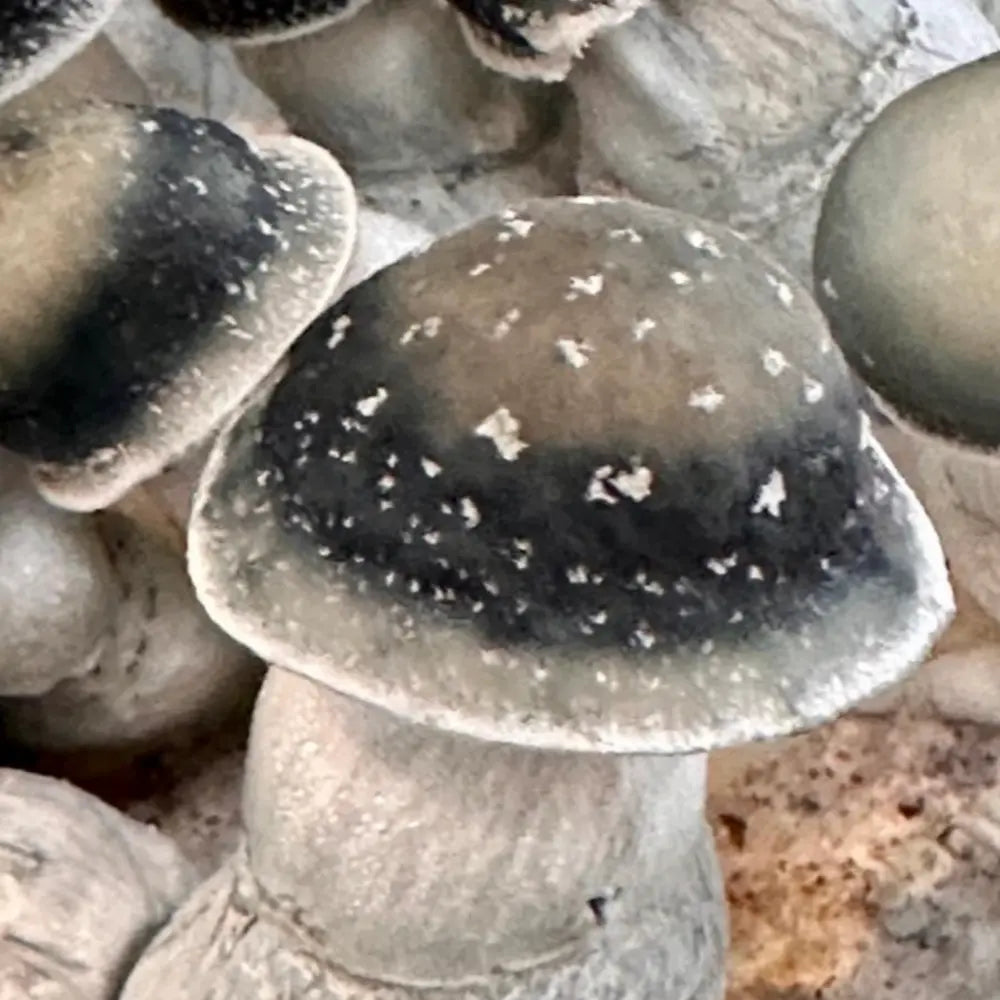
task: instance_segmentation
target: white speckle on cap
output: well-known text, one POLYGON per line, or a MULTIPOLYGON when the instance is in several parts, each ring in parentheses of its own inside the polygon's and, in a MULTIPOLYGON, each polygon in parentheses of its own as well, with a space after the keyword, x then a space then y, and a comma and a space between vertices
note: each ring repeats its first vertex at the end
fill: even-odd
POLYGON ((724 255, 717 243, 714 239, 702 231, 696 229, 685 232, 685 239, 691 246, 717 259, 722 259, 724 255))
POLYGON ((377 483, 378 488, 382 493, 390 492, 396 484, 396 477, 388 473, 387 473, 381 476, 377 483))
POLYGON ((499 455, 507 461, 515 461, 522 450, 529 446, 517 436, 521 424, 510 412, 506 407, 500 407, 475 427, 474 433, 478 436, 487 438, 493 442, 499 455))
POLYGON ((727 557, 721 559, 711 558, 706 561, 706 566, 710 571, 719 576, 723 576, 727 574, 729 570, 735 567, 738 561, 738 555, 734 553, 727 557))
POLYGON ((764 369, 770 375, 774 377, 778 377, 789 367, 789 363, 783 353, 773 348, 768 348, 761 356, 764 369))
POLYGON ((664 587, 658 582, 654 580, 650 580, 644 571, 640 571, 635 578, 635 582, 644 592, 652 594, 656 596, 662 596, 666 593, 664 587))
POLYGON ((669 278, 674 285, 678 287, 686 287, 693 284, 693 280, 689 274, 682 270, 672 270, 669 274, 669 278))
POLYGON ((794 295, 789 285, 773 275, 767 272, 766 279, 769 285, 773 288, 780 303, 786 308, 790 309, 794 302, 794 295))
POLYGON ((655 329, 657 325, 656 321, 648 317, 644 317, 635 321, 632 326, 632 335, 635 341, 643 341, 648 333, 655 329))
MULTIPOLYGON (((583 205, 595 205, 599 203, 601 199, 590 195, 581 195, 571 198, 573 203, 583 205)), ((523 16, 523 11, 519 8, 512 8, 505 8, 505 10, 509 9, 513 15, 516 9, 516 16, 523 16)))
POLYGON ((345 314, 337 318, 332 325, 332 333, 330 337, 327 341, 327 348, 332 350, 342 343, 346 336, 346 332, 352 324, 352 320, 350 316, 345 314))
POLYGON ((632 470, 628 472, 618 472, 610 481, 620 493, 637 503, 646 499, 652 492, 653 475, 651 469, 639 464, 633 464, 632 470))
POLYGON ((784 476, 776 467, 771 473, 767 481, 761 486, 756 499, 750 509, 752 514, 758 514, 766 511, 771 517, 780 518, 782 505, 787 499, 787 494, 784 476))
POLYGON ((872 424, 869 414, 862 410, 859 410, 859 447, 863 450, 870 450, 876 443, 872 430, 872 424))
POLYGON ((638 244, 643 242, 643 238, 640 233, 631 227, 622 228, 609 231, 610 238, 616 240, 620 240, 624 239, 633 244, 638 244))
POLYGON ((586 584, 589 578, 589 574, 586 568, 582 565, 577 565, 566 570, 566 577, 569 583, 576 585, 586 584))
POLYGON ((469 270, 469 275, 473 277, 477 277, 490 270, 492 266, 490 263, 482 262, 477 264, 469 270))
POLYGON ((834 301, 839 300, 839 295, 830 277, 827 276, 822 280, 820 285, 822 293, 828 298, 834 301))
POLYGON ((139 123, 142 130, 148 134, 153 134, 159 132, 161 129, 160 125, 155 120, 147 119, 139 123))
POLYGON ((742 611, 737 610, 732 614, 728 620, 728 624, 738 624, 743 621, 744 615, 742 611))
POLYGON ((747 574, 747 578, 752 581, 764 581, 764 576, 763 572, 759 566, 753 564, 748 567, 747 574))
POLYGON ((656 640, 654 635, 646 623, 640 623, 632 633, 635 643, 645 649, 651 649, 655 644, 656 640))
POLYGON ((527 237, 536 224, 535 221, 521 218, 516 213, 513 209, 507 209, 502 216, 505 225, 517 235, 523 238, 527 237))
POLYGON ((803 378, 803 397, 806 403, 811 405, 817 403, 823 398, 825 391, 823 384, 807 376, 803 378))
POLYGON ((460 513, 465 523, 466 528, 472 529, 479 525, 481 521, 481 515, 479 509, 470 497, 466 496, 460 499, 459 504, 460 513))
POLYGON ((442 323, 441 317, 433 316, 428 318, 421 323, 412 324, 399 338, 399 343, 405 345, 411 343, 419 334, 427 339, 432 339, 437 336, 440 330, 442 323))
POLYGON ((570 296, 574 293, 581 293, 592 296, 598 295, 602 290, 604 286, 604 278, 603 274, 599 273, 584 277, 571 276, 570 281, 570 296))
POLYGON ((706 385, 691 392, 688 399, 688 405, 693 408, 698 408, 710 414, 715 412, 725 401, 725 395, 719 392, 711 385, 706 385))
POLYGON ((570 366, 578 369, 583 367, 591 361, 589 356, 594 350, 592 346, 583 341, 566 338, 556 341, 556 346, 564 361, 570 366))
POLYGON ((602 502, 613 506, 619 502, 618 497, 607 489, 605 484, 614 472, 613 465, 604 465, 595 470, 589 482, 584 495, 585 499, 590 502, 602 502))
POLYGON ((383 386, 379 386, 373 395, 364 398, 358 401, 355 405, 356 410, 364 417, 370 417, 374 415, 388 397, 388 392, 383 386))
POLYGON ((426 457, 422 457, 420 461, 423 472, 430 478, 435 478, 441 473, 442 469, 441 465, 426 457))
POLYGON ((521 311, 517 306, 507 311, 501 320, 496 323, 493 329, 493 338, 499 340, 507 336, 510 332, 514 323, 520 319, 521 315, 521 311))

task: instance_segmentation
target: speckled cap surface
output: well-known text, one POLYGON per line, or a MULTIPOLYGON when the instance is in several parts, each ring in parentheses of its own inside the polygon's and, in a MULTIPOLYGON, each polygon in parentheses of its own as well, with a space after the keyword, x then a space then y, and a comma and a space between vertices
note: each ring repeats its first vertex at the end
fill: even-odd
POLYGON ((267 659, 415 720, 487 739, 564 749, 678 752, 778 734, 829 717, 915 667, 952 612, 941 547, 921 507, 865 430, 846 368, 809 296, 785 271, 725 229, 642 203, 583 198, 531 202, 441 241, 353 289, 297 341, 281 379, 261 393, 218 440, 198 490, 189 538, 189 567, 200 599, 219 625, 267 659))
POLYGON ((816 239, 814 265, 817 298, 849 363, 901 420, 932 435, 978 450, 996 450, 1000 445, 1000 193, 997 179, 1000 168, 1000 58, 990 56, 924 82, 887 105, 842 160, 827 189, 816 239))
POLYGON ((234 44, 264 44, 292 38, 313 32, 352 15, 369 0, 154 0, 160 9, 181 27, 199 37, 224 41, 234 44))
POLYGON ((490 68, 520 78, 556 81, 566 78, 574 62, 597 32, 628 20, 647 0, 512 0, 447 0, 460 14, 463 31, 473 52, 490 68))
POLYGON ((99 31, 115 10, 121 0, 4 0, 0 7, 0 104, 42 80, 85 46, 99 31))
POLYGON ((51 502, 73 509, 103 508, 208 435, 268 372, 298 333, 328 304, 348 261, 354 240, 355 206, 350 181, 328 153, 302 140, 285 137, 264 141, 255 149, 221 125, 171 111, 94 104, 35 119, 21 118, 0 124, 0 239, 4 248, 0 268, 0 444, 32 461, 37 485, 51 502))

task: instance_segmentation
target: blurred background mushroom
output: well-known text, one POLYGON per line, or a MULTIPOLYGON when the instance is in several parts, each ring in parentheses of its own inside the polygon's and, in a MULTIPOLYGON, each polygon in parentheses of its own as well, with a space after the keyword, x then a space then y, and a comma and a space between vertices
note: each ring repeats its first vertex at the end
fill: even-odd
POLYGON ((771 249, 803 280, 809 279, 813 237, 823 189, 838 160, 880 107, 925 78, 1000 48, 996 34, 972 0, 916 0, 903 4, 890 0, 770 0, 742 0, 682 4, 653 0, 626 23, 598 35, 568 78, 579 108, 581 152, 579 172, 580 190, 629 196, 691 212, 730 225, 771 249))
MULTIPOLYGON (((912 481, 937 523, 955 579, 988 614, 1000 621, 1000 480, 995 453, 1000 443, 1000 416, 995 385, 1000 372, 1000 300, 994 274, 1000 263, 1000 207, 992 174, 1000 148, 989 122, 1000 77, 1000 59, 992 57, 962 66, 917 86, 892 102, 867 128, 841 162, 826 192, 816 241, 815 262, 816 293, 845 356, 894 422, 897 451, 908 450, 912 481)), ((967 657, 954 655, 936 668, 937 701, 952 713, 1000 723, 1000 645, 975 646, 967 657), (940 689, 949 675, 958 697, 949 700, 940 689)))
POLYGON ((295 131, 331 150, 349 171, 362 196, 378 207, 442 232, 503 208, 510 201, 532 195, 563 194, 572 190, 573 121, 570 95, 565 88, 515 81, 479 65, 463 44, 455 13, 444 5, 418 0, 374 0, 355 15, 320 32, 279 44, 241 48, 236 55, 242 69, 275 103, 295 131))
POLYGON ((47 1000, 115 1000, 131 965, 151 937, 195 886, 195 873, 173 844, 158 832, 126 818, 102 802, 62 781, 0 768, 0 996, 13 999, 43 997, 47 1000))
POLYGON ((807 293, 782 268, 721 227, 652 206, 587 198, 531 202, 441 241, 360 284, 298 339, 286 370, 217 440, 198 491, 189 537, 189 568, 206 610, 231 634, 274 662, 256 711, 242 809, 248 843, 199 891, 144 955, 125 988, 125 1000, 162 996, 165 973, 181 954, 199 956, 202 977, 177 986, 171 1000, 244 993, 255 982, 297 997, 310 988, 403 997, 464 989, 474 995, 579 997, 596 983, 609 994, 718 999, 722 990, 723 900, 703 813, 706 748, 791 731, 827 718, 911 670, 952 614, 940 547, 923 511, 868 435, 850 380, 807 293), (463 270, 477 283, 474 297, 453 280, 463 270))
POLYGON ((356 232, 351 183, 330 155, 301 139, 278 137, 250 146, 222 125, 169 110, 92 104, 10 123, 0 134, 0 185, 5 193, 2 231, 8 250, 0 266, 5 294, 0 310, 5 336, 0 358, 0 444, 28 458, 38 488, 50 502, 81 511, 107 506, 209 436, 218 423, 271 368, 297 334, 330 300, 346 268, 356 232))
POLYGON ((0 104, 40 82, 83 49, 98 33, 117 7, 120 0, 5 0, 0 16, 0 104))

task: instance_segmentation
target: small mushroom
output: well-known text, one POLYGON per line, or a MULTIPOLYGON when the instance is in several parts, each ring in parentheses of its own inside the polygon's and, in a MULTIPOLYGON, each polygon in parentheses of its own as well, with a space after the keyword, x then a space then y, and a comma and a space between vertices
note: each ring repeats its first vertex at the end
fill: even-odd
MULTIPOLYGON (((186 573, 183 534, 160 507, 140 490, 109 510, 92 515, 92 530, 102 543, 113 572, 118 606, 106 616, 99 653, 45 691, 32 697, 0 698, 0 730, 8 743, 61 754, 103 750, 110 760, 153 747, 189 742, 241 716, 248 717, 262 674, 253 657, 214 625, 198 604, 186 573)), ((47 635, 51 627, 39 609, 39 635, 47 635)), ((40 575, 47 580, 53 573, 52 560, 45 561, 40 575)), ((6 512, 0 507, 0 522, 6 512)))
POLYGON ((953 612, 939 541, 923 511, 866 429, 846 368, 808 294, 783 269, 726 230, 679 213, 631 202, 582 198, 533 202, 466 229, 358 285, 301 336, 277 385, 264 390, 218 440, 199 486, 189 536, 189 567, 199 598, 219 626, 265 658, 413 720, 481 738, 563 750, 677 753, 774 735, 825 720, 914 668, 953 612))
POLYGON ((7 998, 44 998, 48 1000, 114 1000, 143 947, 195 885, 194 873, 173 844, 158 832, 126 818, 97 799, 62 781, 0 768, 0 996, 7 998))
POLYGON ((847 147, 878 108, 920 80, 999 48, 1000 40, 971 0, 955 0, 944 7, 936 0, 913 0, 903 6, 893 0, 767 0, 736 0, 684 4, 654 0, 628 22, 598 35, 567 79, 579 108, 581 155, 578 176, 581 191, 631 197, 691 212, 740 230, 777 255, 801 280, 810 281, 813 238, 824 184, 847 147))
POLYGON ((0 323, 0 444, 30 460, 38 489, 52 503, 78 511, 106 507, 206 438, 274 364, 299 333, 329 301, 347 265, 354 238, 355 212, 350 181, 329 154, 298 138, 263 139, 253 148, 222 125, 169 110, 95 104, 0 126, 0 196, 3 200, 0 323))
POLYGON ((0 454, 0 679, 0 696, 40 696, 65 679, 86 673, 101 658, 109 638, 108 629, 117 607, 118 589, 112 567, 94 523, 88 517, 59 510, 44 502, 32 487, 19 463, 10 456, 0 454))
POLYGON ((0 13, 0 104, 40 82, 87 45, 98 33, 117 7, 119 0, 5 0, 0 13))
POLYGON ((629 20, 648 0, 510 0, 448 0, 461 13, 463 30, 470 48, 487 67, 518 78, 557 81, 565 78, 575 60, 599 32, 629 20))
POLYGON ((191 898, 142 957, 126 986, 122 1000, 200 1000, 271 995, 303 1000, 309 996, 440 1000, 456 996, 504 1000, 542 996, 565 1000, 593 997, 720 997, 725 935, 721 878, 701 808, 674 813, 664 802, 703 802, 706 758, 561 754, 471 740, 412 726, 287 670, 270 670, 256 712, 249 748, 243 810, 249 844, 191 898), (198 977, 171 976, 181 956, 197 962, 198 977))
POLYGON ((845 356, 918 450, 916 485, 941 533, 954 575, 989 613, 1000 619, 1000 584, 993 555, 1000 552, 1000 404, 995 387, 1000 374, 1000 292, 994 276, 1000 264, 1000 204, 997 200, 994 168, 1000 161, 1000 141, 985 124, 994 108, 999 111, 1000 59, 992 57, 965 65, 917 86, 888 106, 870 125, 841 162, 826 193, 815 249, 816 294, 845 356))
POLYGON ((276 104, 297 133, 330 149, 359 184, 372 175, 398 176, 428 171, 466 174, 526 157, 555 132, 570 103, 565 89, 526 84, 500 76, 480 66, 464 46, 454 13, 446 7, 420 0, 374 0, 352 19, 288 43, 241 49, 237 54, 241 68, 276 104))
POLYGON ((253 45, 297 37, 319 30, 328 25, 351 17, 370 0, 267 0, 263 3, 258 0, 154 0, 158 7, 173 21, 199 38, 222 41, 235 45, 253 45))

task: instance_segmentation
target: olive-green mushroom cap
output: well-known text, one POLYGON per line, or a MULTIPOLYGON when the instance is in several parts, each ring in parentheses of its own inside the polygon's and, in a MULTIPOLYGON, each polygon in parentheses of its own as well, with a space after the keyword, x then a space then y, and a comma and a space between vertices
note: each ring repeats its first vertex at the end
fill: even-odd
POLYGON ((867 432, 848 371, 809 295, 783 269, 724 228, 642 203, 586 198, 535 201, 474 225, 379 273, 352 290, 297 341, 285 370, 219 438, 199 486, 189 534, 189 566, 200 600, 221 626, 265 658, 411 719, 488 739, 563 749, 678 752, 773 735, 828 718, 915 667, 953 611, 939 542, 922 508, 867 432))
POLYGON ((815 244, 814 269, 816 294, 837 342, 851 365, 899 420, 934 437, 977 450, 994 451, 1000 444, 1000 239, 1000 133, 995 124, 1000 111, 1000 58, 991 56, 923 82, 888 105, 843 158, 826 192, 815 244))
POLYGON ((165 109, 90 104, 0 124, 0 243, 0 288, 0 444, 30 460, 37 485, 50 502, 72 509, 104 508, 208 436, 271 368, 295 338, 330 301, 349 259, 356 231, 352 184, 330 154, 298 138, 276 137, 251 146, 222 125, 165 109))

